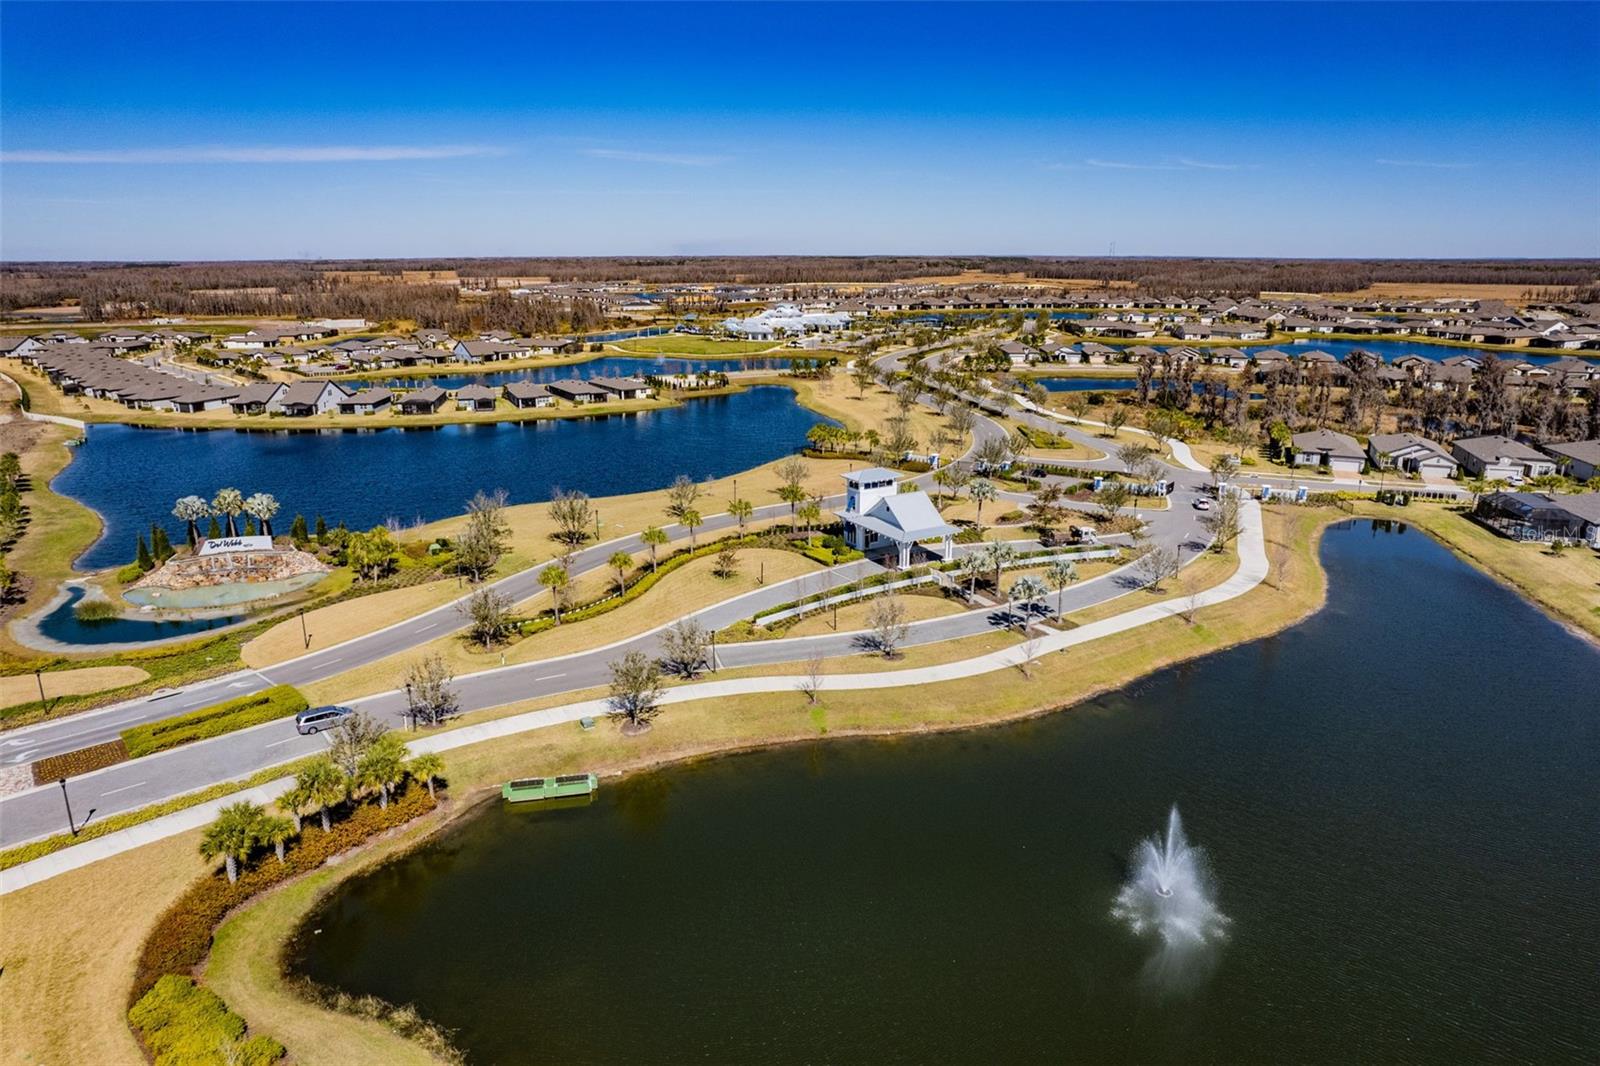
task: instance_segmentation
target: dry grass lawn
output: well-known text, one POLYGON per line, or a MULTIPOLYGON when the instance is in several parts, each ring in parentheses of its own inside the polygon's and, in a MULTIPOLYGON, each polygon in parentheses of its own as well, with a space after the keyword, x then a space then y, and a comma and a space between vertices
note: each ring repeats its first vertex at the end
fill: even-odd
MULTIPOLYGON (((458 674, 547 659, 605 645, 670 623, 684 615, 756 589, 763 566, 767 584, 822 570, 821 565, 794 552, 755 548, 739 552, 739 573, 726 579, 714 575, 715 557, 699 558, 668 575, 639 598, 603 615, 549 629, 505 647, 486 651, 456 635, 443 636, 418 647, 305 687, 306 696, 315 703, 339 701, 390 689, 402 683, 405 670, 417 658, 437 651, 458 674)), ((609 577, 597 573, 586 579, 590 586, 581 595, 600 594, 609 577)), ((531 603, 547 604, 547 592, 531 603)))
POLYGON ((138 949, 155 920, 204 869, 196 851, 198 833, 189 833, 107 859, 45 882, 0 897, 0 962, 4 992, 0 996, 0 1061, 21 1064, 143 1064, 146 1060, 123 1019, 138 949))
MULTIPOLYGON (((131 666, 107 666, 54 671, 42 675, 47 700, 61 696, 89 694, 139 683, 149 678, 147 671, 131 666)), ((39 697, 38 683, 32 674, 0 677, 0 708, 38 701, 39 697)))

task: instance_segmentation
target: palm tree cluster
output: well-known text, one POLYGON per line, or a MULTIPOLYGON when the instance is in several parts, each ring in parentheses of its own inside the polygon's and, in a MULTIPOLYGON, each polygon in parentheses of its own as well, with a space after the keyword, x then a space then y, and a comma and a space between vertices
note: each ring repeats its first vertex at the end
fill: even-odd
POLYGON ((323 832, 332 831, 331 813, 345 804, 373 798, 385 809, 396 790, 408 777, 427 786, 431 797, 444 768, 440 756, 427 752, 407 759, 405 745, 398 735, 385 732, 369 743, 356 761, 355 773, 347 773, 328 756, 314 759, 297 774, 295 784, 276 801, 288 817, 273 814, 254 802, 242 801, 225 806, 203 835, 199 852, 208 860, 222 859, 230 883, 237 881, 242 864, 249 862, 259 849, 271 848, 280 864, 285 861, 286 845, 302 833, 305 819, 317 814, 323 832))
POLYGON ((237 536, 239 532, 238 517, 242 514, 248 515, 257 524, 264 535, 272 536, 271 520, 281 510, 278 500, 271 494, 258 492, 246 497, 237 488, 227 487, 219 490, 209 502, 199 495, 188 495, 177 499, 171 514, 186 523, 188 542, 192 548, 200 540, 199 523, 208 518, 226 518, 226 536, 237 536))

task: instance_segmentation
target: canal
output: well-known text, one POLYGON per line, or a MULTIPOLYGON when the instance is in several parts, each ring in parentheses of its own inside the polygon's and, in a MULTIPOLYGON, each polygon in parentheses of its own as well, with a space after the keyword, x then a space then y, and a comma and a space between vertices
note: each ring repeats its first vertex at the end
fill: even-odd
POLYGON ((1155 675, 1066 712, 999 728, 887 741, 833 741, 698 762, 604 783, 594 805, 556 812, 495 804, 421 849, 343 887, 312 915, 293 951, 296 968, 336 987, 418 1005, 477 1061, 948 1062, 1594 1062, 1600 867, 1596 862, 1598 652, 1419 533, 1352 521, 1329 530, 1321 553, 1331 579, 1327 607, 1292 630, 1155 675), (1110 913, 1136 840, 1160 827, 1174 802, 1209 859, 1228 936, 1175 972, 1110 913))

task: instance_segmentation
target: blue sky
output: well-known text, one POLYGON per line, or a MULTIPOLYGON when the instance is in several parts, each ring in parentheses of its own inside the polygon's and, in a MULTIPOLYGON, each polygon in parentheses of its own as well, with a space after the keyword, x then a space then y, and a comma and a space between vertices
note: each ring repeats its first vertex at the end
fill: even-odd
POLYGON ((590 254, 930 253, 1152 254, 1324 256, 1598 256, 1600 244, 1600 4, 803 5, 47 4, 7 2, 0 16, 0 255, 11 260, 590 254))

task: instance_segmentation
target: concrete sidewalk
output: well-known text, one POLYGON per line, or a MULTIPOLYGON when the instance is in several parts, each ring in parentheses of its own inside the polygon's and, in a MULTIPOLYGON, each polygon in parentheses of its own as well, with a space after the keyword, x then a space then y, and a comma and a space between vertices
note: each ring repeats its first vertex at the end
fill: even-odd
MULTIPOLYGON (((935 684, 1020 667, 1031 654, 1038 657, 1173 617, 1191 609, 1225 603, 1255 588, 1268 574, 1260 505, 1254 500, 1241 500, 1238 571, 1220 585, 1187 598, 1143 606, 1106 619, 1069 630, 1049 633, 1024 646, 1017 646, 960 661, 909 670, 830 675, 820 679, 824 691, 868 690, 935 684)), ((0 872, 0 896, 91 863, 207 824, 223 805, 247 799, 264 804, 282 794, 293 782, 286 777, 129 828, 0 872)), ((440 752, 607 713, 605 700, 588 700, 516 715, 416 739, 408 745, 413 752, 440 752)), ((710 681, 668 689, 662 697, 665 705, 750 693, 795 692, 802 678, 797 674, 710 681)))

